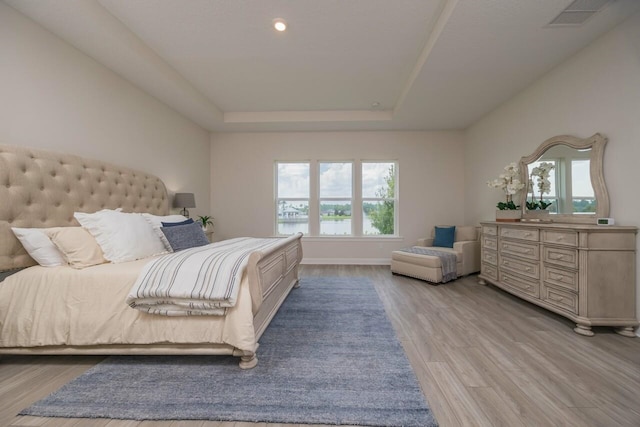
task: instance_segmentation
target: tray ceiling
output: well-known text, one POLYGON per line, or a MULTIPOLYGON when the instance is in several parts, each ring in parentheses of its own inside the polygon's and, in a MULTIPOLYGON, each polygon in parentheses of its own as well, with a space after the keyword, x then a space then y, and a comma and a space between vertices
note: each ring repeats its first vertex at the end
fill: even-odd
POLYGON ((547 25, 573 0, 189 0, 4 0, 8 4, 182 114, 212 131, 364 130, 433 130, 466 128, 570 56, 640 9, 640 1, 614 0, 581 25, 551 28, 547 25), (289 28, 281 34, 271 27, 276 17, 286 20, 289 28))

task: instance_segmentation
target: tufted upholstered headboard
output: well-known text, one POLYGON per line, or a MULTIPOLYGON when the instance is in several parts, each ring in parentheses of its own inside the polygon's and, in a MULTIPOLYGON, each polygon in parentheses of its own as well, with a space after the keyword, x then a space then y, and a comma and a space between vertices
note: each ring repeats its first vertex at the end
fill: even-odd
POLYGON ((35 261, 29 256, 11 231, 11 227, 36 228, 79 225, 73 216, 74 211, 94 212, 104 208, 123 208, 123 212, 147 212, 159 215, 169 214, 169 202, 167 192, 163 182, 155 176, 142 172, 76 156, 35 149, 0 144, 0 271, 35 265, 35 261))

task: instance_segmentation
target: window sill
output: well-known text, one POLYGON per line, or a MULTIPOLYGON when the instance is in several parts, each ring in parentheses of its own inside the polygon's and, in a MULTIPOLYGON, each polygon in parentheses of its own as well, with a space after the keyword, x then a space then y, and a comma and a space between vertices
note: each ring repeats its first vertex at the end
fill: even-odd
POLYGON ((330 241, 359 242, 400 242, 404 241, 404 237, 400 236, 310 236, 304 235, 303 240, 307 242, 325 242, 330 241))

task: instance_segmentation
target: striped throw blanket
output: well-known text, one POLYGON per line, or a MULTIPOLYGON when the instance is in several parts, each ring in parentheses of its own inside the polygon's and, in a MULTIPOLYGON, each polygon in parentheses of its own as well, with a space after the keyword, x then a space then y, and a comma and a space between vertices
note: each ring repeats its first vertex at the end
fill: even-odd
POLYGON ((409 248, 401 249, 401 251, 411 253, 432 256, 440 258, 442 269, 442 283, 446 283, 457 278, 457 258, 456 254, 450 252, 440 251, 434 249, 417 246, 414 246, 409 248))
POLYGON ((131 307, 148 313, 169 316, 224 315, 227 308, 235 306, 241 280, 251 252, 265 250, 280 242, 279 238, 261 239, 243 237, 185 250, 163 256, 148 263, 143 269, 128 295, 126 302, 131 307))

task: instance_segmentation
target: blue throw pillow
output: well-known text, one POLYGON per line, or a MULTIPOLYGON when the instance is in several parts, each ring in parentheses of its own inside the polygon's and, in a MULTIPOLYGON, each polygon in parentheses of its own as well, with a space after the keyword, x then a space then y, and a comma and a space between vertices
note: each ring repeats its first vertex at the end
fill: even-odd
POLYGON ((176 226, 189 224, 194 223, 194 220, 190 218, 189 219, 179 222, 169 222, 171 223, 161 222, 161 223, 163 227, 171 227, 176 226))
POLYGON ((207 245, 210 243, 200 226, 193 222, 192 223, 181 225, 175 225, 167 227, 162 227, 160 230, 162 231, 174 252, 189 248, 207 245))
POLYGON ((433 245, 435 247, 442 247, 453 248, 454 241, 455 237, 455 226, 447 227, 439 227, 435 226, 435 235, 433 245))

